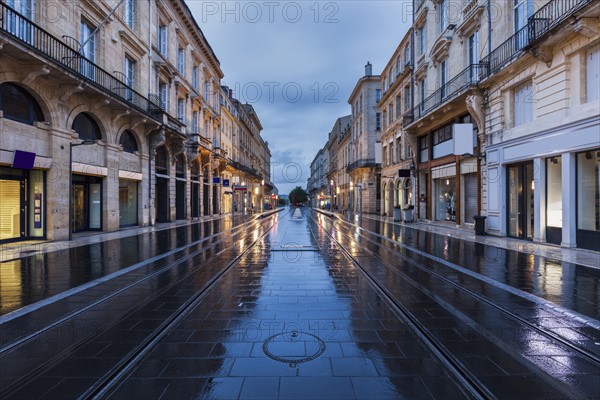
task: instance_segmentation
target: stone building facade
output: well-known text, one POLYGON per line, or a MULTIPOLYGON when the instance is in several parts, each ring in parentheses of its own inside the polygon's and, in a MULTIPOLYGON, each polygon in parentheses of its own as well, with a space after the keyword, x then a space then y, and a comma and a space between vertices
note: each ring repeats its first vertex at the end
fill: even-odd
POLYGON ((481 94, 477 84, 483 71, 480 61, 487 53, 488 31, 485 16, 486 2, 480 1, 423 0, 415 2, 412 30, 413 43, 412 65, 413 95, 414 106, 411 112, 407 112, 403 120, 404 128, 415 156, 417 185, 416 213, 418 218, 436 223, 447 223, 451 225, 469 225, 474 223, 474 216, 481 214, 483 208, 481 199, 485 197, 484 165, 478 157, 485 149, 484 122, 476 117, 481 110, 475 111, 469 106, 473 97, 481 94), (460 154, 455 154, 455 130, 462 126, 463 130, 472 123, 472 144, 460 154))
POLYGON ((348 209, 349 199, 349 187, 350 177, 346 170, 347 163, 348 141, 348 136, 346 136, 349 132, 351 127, 352 119, 351 114, 337 119, 330 133, 327 146, 329 162, 329 170, 327 176, 327 180, 329 183, 329 191, 332 198, 332 203, 333 209, 343 211, 348 209))
MULTIPOLYGON (((417 218, 427 223, 472 226, 476 214, 487 217, 485 230, 490 234, 564 246, 600 250, 600 103, 600 3, 592 0, 518 0, 510 1, 464 0, 416 0, 413 4, 413 22, 379 77, 379 87, 373 82, 380 110, 374 124, 381 138, 383 152, 381 214, 389 215, 395 205, 414 204, 417 218), (397 175, 401 169, 411 185, 403 185, 397 175)), ((356 88, 350 102, 353 106, 351 135, 342 137, 336 148, 338 167, 345 166, 354 184, 363 178, 352 173, 364 153, 359 146, 361 102, 356 88)))
POLYGON ((380 201, 381 197, 380 181, 381 167, 381 138, 380 133, 377 129, 377 115, 381 113, 377 99, 377 92, 380 87, 380 75, 372 75, 372 66, 369 62, 365 68, 365 74, 357 83, 348 101, 352 110, 351 137, 348 145, 350 157, 346 170, 350 177, 350 201, 349 208, 355 212, 378 213, 381 207, 380 201))
POLYGON ((412 65, 411 30, 409 30, 394 52, 388 63, 381 74, 382 86, 377 92, 379 108, 383 111, 377 116, 376 127, 381 133, 382 153, 382 164, 381 181, 382 199, 381 214, 385 216, 392 216, 395 207, 405 208, 415 204, 414 192, 416 183, 414 175, 415 165, 408 135, 404 129, 403 119, 406 114, 412 111, 411 79, 412 65))
POLYGON ((600 101, 600 3, 586 0, 568 1, 552 0, 548 1, 523 1, 523 17, 520 21, 516 10, 504 5, 503 16, 494 26, 493 51, 482 60, 489 68, 479 85, 485 91, 483 99, 487 150, 487 229, 489 233, 563 246, 600 250, 600 101))
POLYGON ((229 164, 237 162, 215 144, 221 134, 220 80, 223 76, 218 60, 183 0, 161 0, 144 2, 124 0, 115 11, 113 2, 84 0, 76 2, 52 2, 51 10, 47 2, 32 0, 7 0, 1 3, 0 48, 0 178, 2 194, 0 241, 7 241, 37 238, 58 240, 80 231, 112 231, 131 225, 145 225, 217 214, 222 211, 219 196, 221 176, 229 164))

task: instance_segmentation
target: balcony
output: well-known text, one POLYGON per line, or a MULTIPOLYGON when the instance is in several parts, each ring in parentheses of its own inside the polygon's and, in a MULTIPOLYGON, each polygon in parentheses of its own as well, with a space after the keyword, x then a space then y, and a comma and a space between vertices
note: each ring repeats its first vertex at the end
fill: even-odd
POLYGON ((375 159, 362 159, 354 162, 350 164, 346 167, 346 172, 349 173, 354 170, 360 168, 376 168, 381 167, 381 164, 375 162, 375 159))
POLYGON ((527 24, 495 49, 488 56, 481 60, 481 64, 489 64, 488 74, 485 78, 500 71, 505 66, 521 56, 525 51, 530 49, 532 44, 542 38, 578 11, 587 5, 593 3, 594 0, 553 0, 542 7, 529 18, 527 24))
MULTIPOLYGON (((541 8, 528 19, 527 25, 518 31, 495 49, 478 64, 472 64, 458 74, 428 97, 413 108, 412 112, 404 116, 404 124, 411 124, 419 120, 443 104, 459 96, 467 91, 469 87, 477 85, 531 49, 532 45, 539 41, 578 11, 582 10, 586 5, 591 4, 595 0, 552 0, 541 8)), ((470 1, 463 10, 468 13, 478 6, 479 1, 470 1)))
POLYGON ((236 161, 231 161, 230 163, 232 167, 239 171, 244 172, 252 176, 256 179, 258 180, 262 180, 262 176, 253 168, 236 161))
POLYGON ((85 57, 77 50, 56 38, 28 19, 0 1, 0 35, 6 37, 49 61, 60 69, 65 70, 75 75, 91 86, 124 103, 142 113, 158 121, 155 111, 161 107, 140 94, 124 82, 101 68, 85 57))
MULTIPOLYGON (((413 108, 411 116, 412 122, 416 121, 422 118, 438 107, 465 92, 469 87, 479 84, 477 83, 487 75, 487 65, 481 64, 472 64, 462 71, 437 90, 423 101, 413 108)), ((406 121, 406 115, 403 120, 406 121)))

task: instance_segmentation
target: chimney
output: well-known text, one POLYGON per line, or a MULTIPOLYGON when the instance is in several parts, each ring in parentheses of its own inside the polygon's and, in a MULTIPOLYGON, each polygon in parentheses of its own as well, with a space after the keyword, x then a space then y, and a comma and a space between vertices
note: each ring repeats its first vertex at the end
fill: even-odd
POLYGON ((369 62, 368 61, 365 67, 365 76, 372 76, 372 64, 369 62))
POLYGON ((232 89, 228 89, 228 93, 229 99, 232 99, 233 97, 232 89))

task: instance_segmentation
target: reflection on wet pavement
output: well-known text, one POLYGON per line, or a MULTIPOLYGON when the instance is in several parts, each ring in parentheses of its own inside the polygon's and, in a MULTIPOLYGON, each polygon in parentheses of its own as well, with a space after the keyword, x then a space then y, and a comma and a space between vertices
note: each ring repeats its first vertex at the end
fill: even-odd
POLYGON ((506 249, 446 236, 391 223, 364 218, 360 225, 365 229, 392 239, 404 246, 406 255, 415 250, 417 254, 428 254, 435 258, 457 265, 505 284, 596 320, 600 319, 600 270, 565 262, 560 262, 532 254, 506 249))
MULTIPOLYGON (((190 224, 184 226, 115 239, 97 243, 46 253, 37 254, 19 259, 0 263, 0 282, 2 289, 0 293, 0 315, 4 315, 18 309, 88 283, 95 280, 120 271, 137 263, 151 260, 155 257, 175 253, 174 249, 191 244, 201 239, 232 228, 231 217, 221 219, 190 224)), ((243 222, 241 218, 236 218, 235 226, 243 222)))
POLYGON ((316 231, 316 237, 311 235, 307 221, 290 218, 280 222, 260 245, 242 259, 185 319, 158 346, 118 389, 111 398, 131 397, 141 387, 151 386, 155 389, 150 398, 176 399, 187 398, 337 399, 460 398, 466 397, 448 375, 445 369, 421 344, 414 333, 402 322, 372 288, 362 274, 349 264, 339 251, 332 247, 322 232, 316 231), (307 248, 326 248, 323 252, 299 250, 296 246, 307 248), (288 251, 270 251, 275 248, 285 248, 285 244, 293 244, 288 251))

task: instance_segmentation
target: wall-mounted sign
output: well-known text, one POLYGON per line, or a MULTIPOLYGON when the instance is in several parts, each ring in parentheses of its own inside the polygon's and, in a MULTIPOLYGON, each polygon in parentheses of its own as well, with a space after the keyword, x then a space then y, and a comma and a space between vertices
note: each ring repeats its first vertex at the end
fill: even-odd
POLYGON ((234 186, 234 190, 237 191, 248 191, 247 186, 234 186))
POLYGON ((35 193, 34 196, 34 228, 37 229, 42 228, 42 194, 40 193, 35 193))
POLYGON ((225 187, 229 187, 230 184, 230 180, 228 179, 223 179, 223 186, 225 187))
POLYGON ((17 150, 14 153, 14 157, 12 167, 19 169, 29 170, 33 169, 34 164, 36 155, 35 153, 28 152, 17 150))
POLYGON ((213 184, 220 184, 221 182, 220 177, 213 177, 213 184))
POLYGON ((410 169, 399 169, 399 177, 403 177, 407 178, 410 177, 410 169))

